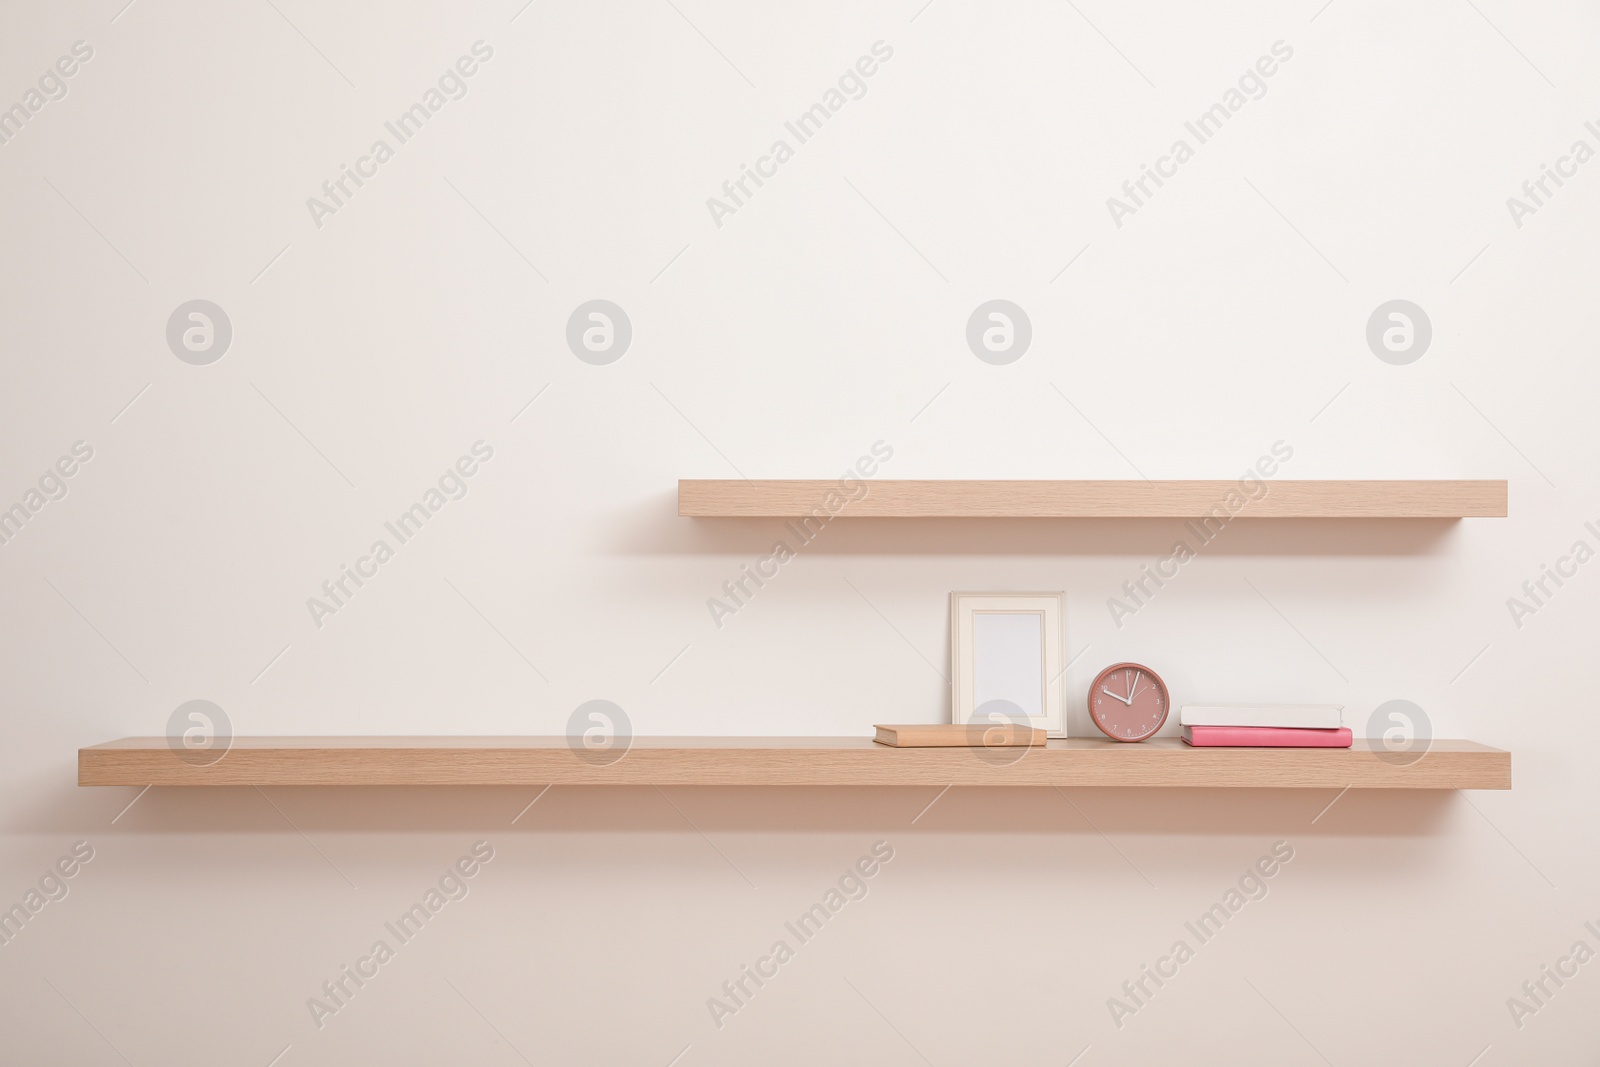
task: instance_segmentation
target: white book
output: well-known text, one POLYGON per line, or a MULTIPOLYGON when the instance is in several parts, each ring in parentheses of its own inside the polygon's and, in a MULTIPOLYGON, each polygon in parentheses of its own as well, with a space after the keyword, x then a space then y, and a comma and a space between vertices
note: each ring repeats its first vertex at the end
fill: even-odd
POLYGON ((1342 705, 1233 704, 1212 705, 1183 705, 1180 711, 1180 725, 1189 726, 1273 727, 1282 728, 1334 729, 1342 726, 1342 705))

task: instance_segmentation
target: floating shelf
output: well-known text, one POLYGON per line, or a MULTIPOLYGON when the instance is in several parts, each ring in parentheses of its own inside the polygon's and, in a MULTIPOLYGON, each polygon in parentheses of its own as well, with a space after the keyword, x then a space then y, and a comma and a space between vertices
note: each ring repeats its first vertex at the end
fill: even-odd
POLYGON ((1093 738, 1056 739, 1041 747, 994 750, 889 748, 862 737, 637 737, 623 757, 609 764, 587 761, 572 750, 565 737, 239 737, 217 763, 199 767, 179 757, 163 737, 127 738, 79 750, 79 786, 543 785, 547 784, 769 786, 1044 786, 1280 788, 1510 789, 1511 753, 1468 741, 1439 740, 1415 763, 1401 764, 1361 739, 1353 749, 1194 749, 1171 737, 1131 745, 1093 738))
MULTIPOLYGON (((866 495, 839 508, 840 484, 829 480, 679 480, 678 487, 679 515, 693 517, 801 517, 817 511, 844 517, 949 518, 961 517, 994 518, 1200 518, 1220 508, 1240 489, 1237 481, 865 480, 866 495)), ((1238 512, 1237 517, 1270 518, 1431 518, 1506 517, 1509 509, 1506 480, 1266 480, 1267 493, 1238 512)))

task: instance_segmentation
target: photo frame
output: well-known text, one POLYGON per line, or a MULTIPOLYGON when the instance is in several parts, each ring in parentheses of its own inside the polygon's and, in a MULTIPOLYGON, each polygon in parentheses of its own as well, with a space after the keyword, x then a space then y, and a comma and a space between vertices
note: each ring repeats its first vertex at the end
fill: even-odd
POLYGON ((953 723, 1022 722, 1047 731, 1049 737, 1066 737, 1064 686, 1064 592, 1021 593, 951 592, 952 674, 952 719, 953 723))

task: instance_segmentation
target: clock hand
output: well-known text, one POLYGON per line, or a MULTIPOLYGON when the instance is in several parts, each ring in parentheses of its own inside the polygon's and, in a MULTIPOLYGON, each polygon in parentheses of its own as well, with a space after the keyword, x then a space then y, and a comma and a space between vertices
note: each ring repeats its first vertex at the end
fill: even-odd
POLYGON ((1129 698, 1130 702, 1136 694, 1139 681, 1141 677, 1141 672, 1135 670, 1132 686, 1130 687, 1129 698))
POLYGON ((1110 691, 1103 686, 1102 688, 1102 692, 1109 696, 1110 696, 1131 706, 1131 700, 1120 695, 1110 691))

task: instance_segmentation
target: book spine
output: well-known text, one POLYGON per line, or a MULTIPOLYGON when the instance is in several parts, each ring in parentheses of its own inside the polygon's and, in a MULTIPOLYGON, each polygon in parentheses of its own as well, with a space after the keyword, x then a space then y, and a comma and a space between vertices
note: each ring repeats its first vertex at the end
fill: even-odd
POLYGON ((1184 740, 1195 747, 1291 747, 1350 748, 1353 743, 1353 734, 1349 728, 1327 729, 1311 729, 1259 727, 1191 726, 1184 729, 1184 740))

